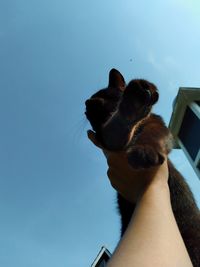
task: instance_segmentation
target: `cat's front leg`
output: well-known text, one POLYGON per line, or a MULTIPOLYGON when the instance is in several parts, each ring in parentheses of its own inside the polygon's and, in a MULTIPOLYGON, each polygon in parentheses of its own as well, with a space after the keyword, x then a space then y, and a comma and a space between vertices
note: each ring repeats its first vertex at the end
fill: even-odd
POLYGON ((152 106, 158 99, 158 95, 156 87, 152 84, 147 81, 141 80, 134 80, 129 83, 124 92, 121 101, 120 101, 117 109, 102 127, 101 134, 103 143, 106 148, 110 150, 122 150, 127 145, 131 138, 132 129, 137 123, 148 116, 151 110, 152 106))
POLYGON ((128 85, 124 93, 121 101, 119 105, 119 112, 120 114, 126 122, 127 124, 131 125, 135 124, 139 121, 144 118, 150 113, 152 106, 156 102, 158 98, 158 94, 155 86, 152 84, 146 81, 138 80, 132 80, 128 85))
POLYGON ((171 133, 165 125, 163 121, 159 115, 151 114, 145 121, 141 131, 136 138, 134 142, 129 144, 128 149, 127 147, 128 160, 130 164, 133 168, 148 168, 154 166, 161 165, 164 161, 165 158, 171 150, 173 145, 171 133))

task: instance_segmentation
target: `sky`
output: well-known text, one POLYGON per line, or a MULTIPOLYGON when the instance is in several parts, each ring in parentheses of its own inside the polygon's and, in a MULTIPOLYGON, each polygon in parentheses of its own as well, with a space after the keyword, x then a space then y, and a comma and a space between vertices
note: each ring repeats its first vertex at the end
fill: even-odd
MULTIPOLYGON (((114 67, 121 71, 127 81, 136 78, 144 78, 156 84, 160 93, 160 99, 154 111, 162 116, 168 125, 172 110, 172 103, 180 87, 200 87, 200 37, 200 4, 198 0, 153 0, 149 1, 121 0, 100 1, 82 0, 67 1, 61 0, 36 0, 32 1, 22 0, 0 0, 0 7, 0 266, 7 267, 85 267, 90 266, 103 244, 112 252, 118 242, 120 225, 117 211, 115 194, 106 176, 107 167, 103 155, 87 138, 86 132, 90 127, 84 116, 84 101, 94 93, 107 85, 109 70, 114 67)), ((182 152, 178 150, 171 153, 170 157, 176 166, 185 176, 200 207, 200 182, 182 152)))

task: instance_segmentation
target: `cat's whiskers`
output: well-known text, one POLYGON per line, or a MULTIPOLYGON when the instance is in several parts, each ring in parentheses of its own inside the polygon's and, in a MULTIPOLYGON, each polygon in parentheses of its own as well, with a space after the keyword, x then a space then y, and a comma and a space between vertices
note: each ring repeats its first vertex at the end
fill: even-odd
POLYGON ((69 135, 70 135, 72 140, 77 143, 78 141, 79 143, 83 136, 83 132, 85 136, 86 134, 84 133, 86 133, 85 129, 88 124, 88 122, 86 118, 84 117, 82 117, 79 121, 75 122, 73 126, 69 131, 69 135))

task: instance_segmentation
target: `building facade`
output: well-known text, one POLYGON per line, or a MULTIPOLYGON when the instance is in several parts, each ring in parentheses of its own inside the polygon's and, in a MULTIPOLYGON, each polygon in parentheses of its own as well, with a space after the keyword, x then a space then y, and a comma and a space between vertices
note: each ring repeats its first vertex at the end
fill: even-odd
POLYGON ((174 137, 175 141, 175 148, 181 148, 185 154, 193 168, 198 177, 200 178, 200 88, 180 88, 177 96, 174 102, 173 106, 173 110, 170 122, 169 127, 174 137))

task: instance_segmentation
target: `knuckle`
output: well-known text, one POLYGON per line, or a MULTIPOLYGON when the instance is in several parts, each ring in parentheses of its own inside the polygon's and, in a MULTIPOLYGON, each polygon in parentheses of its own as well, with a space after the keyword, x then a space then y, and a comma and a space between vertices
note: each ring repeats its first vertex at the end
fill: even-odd
POLYGON ((111 171, 110 167, 107 171, 107 175, 110 179, 111 173, 111 171))
POLYGON ((113 171, 110 167, 107 172, 107 175, 109 179, 110 183, 112 186, 112 187, 116 189, 117 187, 117 179, 116 181, 114 174, 113 176, 113 171))
POLYGON ((111 180, 110 179, 110 183, 113 188, 117 190, 118 188, 118 186, 115 181, 111 180))

